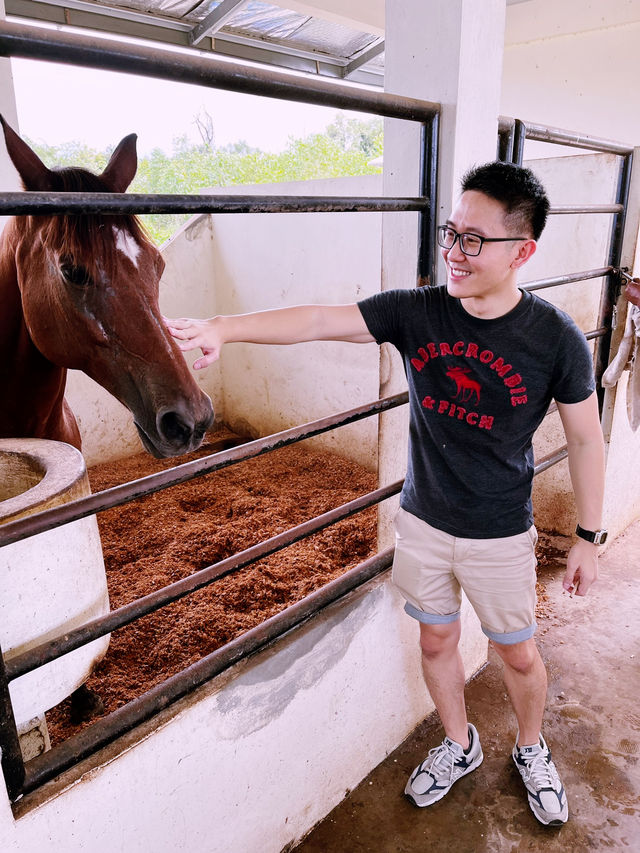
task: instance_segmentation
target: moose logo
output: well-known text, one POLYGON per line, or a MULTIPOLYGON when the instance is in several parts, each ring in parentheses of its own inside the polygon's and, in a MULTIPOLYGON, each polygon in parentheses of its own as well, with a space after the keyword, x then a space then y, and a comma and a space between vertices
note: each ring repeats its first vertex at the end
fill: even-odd
POLYGON ((477 381, 469 377, 467 374, 472 373, 470 369, 466 367, 455 366, 447 368, 446 375, 454 381, 456 385, 456 392, 455 399, 464 402, 468 402, 475 394, 475 403, 479 403, 481 386, 477 381))

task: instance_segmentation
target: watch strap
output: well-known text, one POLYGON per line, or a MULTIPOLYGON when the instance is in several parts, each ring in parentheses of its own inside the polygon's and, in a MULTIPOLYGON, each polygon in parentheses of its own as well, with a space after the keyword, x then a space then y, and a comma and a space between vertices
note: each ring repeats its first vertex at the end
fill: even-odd
POLYGON ((597 545, 605 544, 607 538, 608 532, 606 529, 602 529, 595 531, 586 530, 578 524, 576 527, 576 535, 583 539, 597 545))

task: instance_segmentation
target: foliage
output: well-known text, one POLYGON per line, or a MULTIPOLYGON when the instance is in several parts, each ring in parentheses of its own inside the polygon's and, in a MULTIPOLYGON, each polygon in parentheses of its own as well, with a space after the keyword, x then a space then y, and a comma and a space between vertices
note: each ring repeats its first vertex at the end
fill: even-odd
MULTIPOLYGON (((383 128, 381 119, 348 119, 339 114, 323 133, 312 134, 302 138, 290 138, 283 152, 272 153, 253 148, 243 141, 220 147, 214 147, 212 129, 202 134, 203 141, 195 145, 185 137, 175 138, 171 156, 158 148, 139 160, 138 171, 129 191, 139 193, 168 194, 196 194, 204 190, 234 185, 272 183, 369 174, 379 171, 378 167, 369 165, 369 161, 383 154, 383 128)), ((30 143, 44 162, 51 166, 82 166, 96 172, 102 171, 113 149, 99 153, 78 142, 71 142, 57 147, 30 143)), ((150 235, 159 243, 166 241, 188 218, 187 214, 141 216, 150 235)))

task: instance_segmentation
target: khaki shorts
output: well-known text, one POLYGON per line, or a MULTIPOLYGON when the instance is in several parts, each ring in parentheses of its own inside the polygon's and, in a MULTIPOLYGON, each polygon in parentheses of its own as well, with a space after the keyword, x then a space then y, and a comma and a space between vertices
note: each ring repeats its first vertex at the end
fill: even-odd
POLYGON ((459 620, 463 589, 479 618, 484 634, 499 644, 514 644, 532 638, 536 629, 535 613, 536 597, 536 566, 535 547, 538 535, 534 526, 524 533, 508 537, 485 539, 459 538, 439 530, 400 508, 396 517, 396 543, 392 579, 406 600, 405 611, 424 624, 444 624, 459 620))

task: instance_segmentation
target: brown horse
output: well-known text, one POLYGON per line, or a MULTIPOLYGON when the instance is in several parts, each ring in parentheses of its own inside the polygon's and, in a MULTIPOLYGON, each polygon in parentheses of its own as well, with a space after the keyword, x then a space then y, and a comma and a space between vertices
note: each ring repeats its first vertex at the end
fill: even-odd
MULTIPOLYGON (((150 243, 134 215, 93 215, 21 216, 10 219, 0 237, 0 437, 38 437, 64 441, 81 449, 78 425, 64 397, 67 368, 82 370, 122 402, 131 412, 145 449, 157 457, 169 457, 197 449, 213 419, 211 401, 197 386, 180 350, 165 328, 158 307, 158 289, 164 263, 158 250, 150 243)), ((0 116, 8 152, 25 188, 32 191, 124 193, 137 170, 136 136, 132 134, 122 140, 99 177, 81 168, 50 170, 0 116)))

